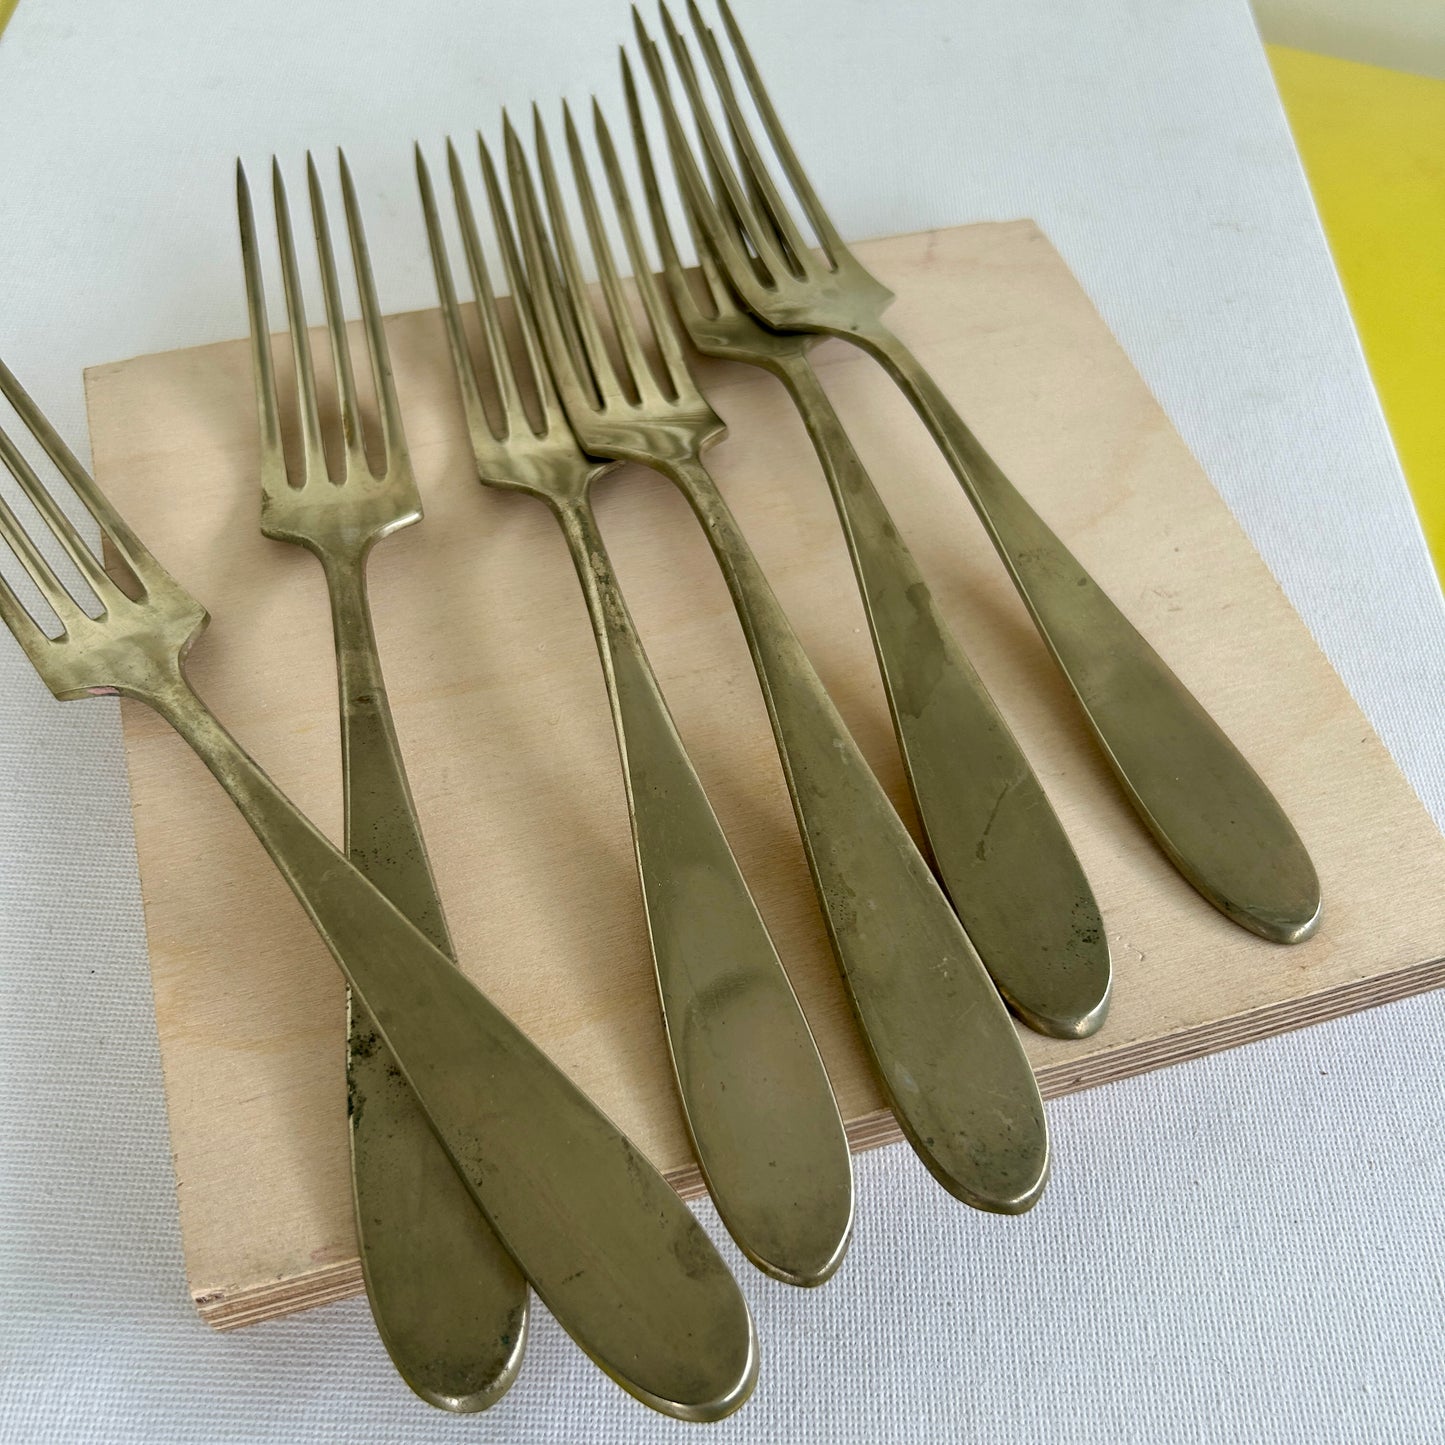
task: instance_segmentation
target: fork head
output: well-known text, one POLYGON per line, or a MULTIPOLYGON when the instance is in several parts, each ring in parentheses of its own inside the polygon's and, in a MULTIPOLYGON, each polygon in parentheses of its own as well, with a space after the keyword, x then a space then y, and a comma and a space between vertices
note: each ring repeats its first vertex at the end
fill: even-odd
POLYGON ((481 326, 482 351, 493 382, 496 416, 485 406, 479 374, 463 322, 429 171, 419 145, 416 149, 417 179, 445 326, 480 481, 485 484, 528 492, 559 508, 580 501, 593 481, 616 464, 584 453, 569 423, 541 350, 538 326, 510 219, 490 152, 478 133, 478 152, 492 225, 511 296, 524 374, 519 378, 513 347, 508 344, 463 171, 455 147, 447 141, 447 164, 454 205, 481 326), (537 421, 535 425, 522 394, 523 383, 531 391, 537 421))
POLYGON ((367 456, 361 412, 324 201, 315 162, 307 155, 308 187, 339 418, 339 436, 332 439, 332 458, 328 461, 286 192, 278 162, 272 164, 273 201, 295 383, 299 473, 293 480, 285 458, 267 314, 250 191, 243 167, 237 163, 237 199, 261 440, 262 530, 268 536, 302 545, 323 557, 360 555, 384 535, 421 519, 421 505, 406 447, 382 321, 352 176, 344 156, 338 152, 343 202, 362 315, 362 324, 379 418, 380 467, 373 467, 367 456))
POLYGON ((583 447, 594 454, 665 468, 694 461, 705 446, 724 435, 725 426, 700 393, 683 356, 681 335, 662 298, 643 247, 614 146, 601 111, 593 102, 595 136, 657 360, 650 359, 623 287, 571 111, 564 106, 565 139, 618 362, 608 347, 601 320, 590 299, 541 117, 534 109, 536 162, 550 223, 549 239, 536 189, 519 138, 509 120, 504 123, 509 177, 542 342, 561 402, 583 447))
POLYGON ((0 458, 100 605, 97 614, 72 594, 4 498, 0 496, 0 535, 60 624, 56 635, 40 624, 4 578, 0 576, 0 615, 54 695, 62 699, 121 693, 155 703, 183 687, 180 670, 183 658, 208 621, 206 610, 170 577, 120 517, 12 373, 0 361, 0 391, 90 515, 129 576, 124 590, 98 558, 10 436, 0 428, 0 458))
POLYGON ((630 62, 624 49, 619 52, 624 91, 636 157, 665 279, 676 312, 693 345, 702 353, 775 369, 803 355, 820 339, 813 333, 776 331, 758 321, 740 304, 722 272, 718 259, 683 190, 684 213, 697 257, 703 296, 700 300, 684 269, 669 221, 630 62))
POLYGON ((689 17, 735 150, 730 154, 707 100, 689 46, 664 3, 659 6, 664 33, 700 140, 696 147, 688 138, 658 50, 634 5, 633 16, 637 40, 661 112, 676 173, 689 210, 738 295, 757 316, 774 329, 849 336, 875 328, 893 295, 856 260, 841 238, 807 178, 780 122, 726 0, 717 0, 731 48, 769 142, 817 242, 816 250, 806 237, 773 176, 747 120, 716 35, 705 23, 694 0, 688 0, 689 17))

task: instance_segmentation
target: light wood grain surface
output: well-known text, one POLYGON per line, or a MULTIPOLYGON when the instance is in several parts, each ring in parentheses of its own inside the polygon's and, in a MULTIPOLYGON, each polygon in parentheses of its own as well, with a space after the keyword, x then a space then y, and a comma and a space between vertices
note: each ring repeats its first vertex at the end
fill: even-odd
MULTIPOLYGON (((1073 839, 1103 908, 1117 970, 1112 1017, 1083 1044, 1027 1038, 1044 1092, 1054 1096, 1381 1002, 1445 982, 1445 844, 1310 635, 1056 253, 1032 223, 1014 221, 866 242, 859 254, 900 294, 893 319, 1008 472, 1234 738, 1292 814, 1325 886, 1325 921, 1315 940, 1286 950, 1231 926, 1179 879, 1133 818, 962 495, 904 402, 862 354, 831 341, 815 352, 821 373, 951 623, 1019 734, 1073 839)), ((379 546, 370 569, 377 625, 399 732, 462 966, 687 1190, 697 1189, 661 1035, 609 715, 582 600, 556 526, 539 503, 476 485, 437 314, 395 316, 388 332, 427 520, 379 546)), ((257 844, 197 759, 146 709, 126 703, 124 722, 189 1285, 204 1319, 228 1328, 359 1291, 347 1169, 341 978, 257 844)), ((328 616, 321 571, 307 554, 260 536, 256 430, 246 343, 238 341, 96 367, 86 377, 97 477, 138 531, 215 618, 189 669, 197 687, 274 777, 334 837, 340 826, 338 739, 328 616)), ((814 1027, 857 1148, 897 1138, 856 1038, 816 909, 758 689, 723 583, 682 499, 658 477, 631 467, 600 484, 599 515, 625 589, 669 701, 814 1027)), ((825 485, 780 387, 758 371, 700 361, 705 389, 734 430, 711 456, 723 488, 859 743, 908 818, 903 779, 859 601, 825 485)))

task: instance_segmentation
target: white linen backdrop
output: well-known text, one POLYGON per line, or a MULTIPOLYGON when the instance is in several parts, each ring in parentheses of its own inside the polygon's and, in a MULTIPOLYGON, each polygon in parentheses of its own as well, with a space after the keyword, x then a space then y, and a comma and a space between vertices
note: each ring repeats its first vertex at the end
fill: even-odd
MULTIPOLYGON (((838 1280, 812 1295, 741 1273, 759 1322, 764 1366, 756 1399, 710 1440, 814 1442, 1418 1441, 1443 1438, 1445 1231, 1441 1226, 1445 1006, 1432 996, 1053 1104, 1056 1178, 1026 1221, 984 1219, 943 1197, 903 1146, 860 1159, 857 1243, 838 1280)), ((1445 643, 1441 603, 1245 0, 738 1, 796 142, 845 234, 854 238, 981 219, 1035 216, 1063 252, 1438 819, 1445 817, 1440 721, 1445 643)), ((185 1291, 116 705, 57 706, 6 638, 0 641, 0 1439, 17 1442, 348 1441, 643 1442, 702 1438, 624 1398, 542 1317, 519 1385, 493 1413, 461 1421, 427 1410, 393 1376, 361 1299, 221 1337, 198 1322, 185 1291)), ((204 6, 173 0, 24 0, 0 47, 0 348, 65 434, 84 444, 84 365, 242 334, 245 324, 233 213, 232 164, 344 143, 359 179, 381 289, 389 310, 434 304, 409 151, 538 101, 616 94, 615 45, 629 34, 626 6, 566 0, 423 0, 403 7, 295 0, 204 6)))

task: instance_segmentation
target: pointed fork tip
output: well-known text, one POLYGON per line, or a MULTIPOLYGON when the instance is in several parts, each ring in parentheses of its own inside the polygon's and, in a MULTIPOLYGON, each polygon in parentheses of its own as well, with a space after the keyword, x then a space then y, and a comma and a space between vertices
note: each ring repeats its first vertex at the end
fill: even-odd
POLYGON ((349 226, 359 227, 360 221, 359 208, 353 175, 344 152, 338 147, 338 169, 344 203, 347 209, 349 226))
POLYGON ((731 6, 727 0, 715 0, 725 28, 735 49, 744 52, 747 48, 740 27, 731 6))
POLYGON ((235 191, 238 211, 244 234, 252 224, 252 201, 249 180, 242 158, 238 156, 236 160, 235 177, 235 191))
POLYGON ((517 164, 522 162, 524 158, 519 134, 508 113, 504 108, 502 115, 504 148, 510 164, 517 164))
POLYGON ((647 47, 651 42, 651 37, 645 21, 637 5, 633 3, 631 9, 634 35, 638 44, 645 52, 647 47))

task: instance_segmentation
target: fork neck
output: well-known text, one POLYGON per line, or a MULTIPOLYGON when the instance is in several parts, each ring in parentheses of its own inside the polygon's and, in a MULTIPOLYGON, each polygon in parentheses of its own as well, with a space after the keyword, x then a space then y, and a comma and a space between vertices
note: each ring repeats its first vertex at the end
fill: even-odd
POLYGON ((313 904, 338 880, 345 889, 335 849, 300 810, 293 804, 197 694, 178 665, 172 680, 145 699, 187 742, 232 799, 341 962, 334 940, 334 929, 315 910, 313 904))
POLYGON ((370 610, 366 574, 366 564, 371 545, 369 540, 358 545, 336 548, 308 547, 322 566, 328 593, 343 701, 351 690, 345 678, 358 670, 375 671, 366 667, 369 657, 373 664, 376 644, 370 610))
POLYGON ((643 464, 665 476, 680 488, 693 506, 697 507, 699 497, 705 497, 716 492, 716 485, 702 459, 702 447, 697 446, 689 448, 679 447, 676 454, 656 455, 643 460, 643 464))
POLYGON ((925 421, 941 420, 941 412, 956 415, 937 385, 906 343, 880 317, 868 319, 856 329, 838 330, 830 333, 856 345, 873 357, 894 380, 924 416, 925 421))
POLYGON ((725 434, 724 424, 709 410, 707 421, 695 415, 665 426, 646 421, 633 424, 619 421, 610 426, 606 441, 606 456, 617 462, 630 462, 659 472, 680 484, 680 475, 695 475, 700 467, 702 454, 725 434))
POLYGON ((584 495, 552 502, 552 508, 563 532, 588 605, 589 615, 603 652, 605 668, 610 649, 609 635, 619 627, 630 633, 631 628, 605 545, 588 496, 584 495))
POLYGON ((649 464, 669 478, 680 490, 708 534, 711 544, 730 555, 738 555, 749 550, 715 481, 703 461, 699 451, 665 463, 660 461, 649 464))
POLYGON ((162 664, 153 658, 143 683, 138 682, 116 688, 119 695, 138 701, 150 707, 184 736, 190 737, 187 729, 198 712, 209 716, 209 711, 195 692, 184 673, 183 657, 170 655, 162 664))
POLYGON ((301 834, 316 834, 314 830, 200 697, 185 675, 183 660, 178 659, 173 671, 142 698, 187 742, 232 798, 289 881, 293 876, 287 844, 301 834))
POLYGON ((349 764, 354 748, 353 734, 362 726, 367 730, 372 750, 383 748, 396 755, 394 766, 400 768, 398 750, 390 720, 389 703, 379 655, 367 584, 366 558, 369 545, 348 553, 317 553, 325 571, 334 638, 344 758, 349 764))
POLYGON ((1012 506, 1020 500, 1016 491, 939 386, 905 342, 878 319, 874 319, 855 332, 846 333, 847 338, 872 355, 899 386, 925 424, 966 493, 985 511, 984 524, 993 532, 987 509, 999 506, 1012 506))

